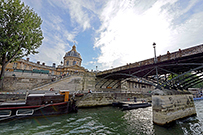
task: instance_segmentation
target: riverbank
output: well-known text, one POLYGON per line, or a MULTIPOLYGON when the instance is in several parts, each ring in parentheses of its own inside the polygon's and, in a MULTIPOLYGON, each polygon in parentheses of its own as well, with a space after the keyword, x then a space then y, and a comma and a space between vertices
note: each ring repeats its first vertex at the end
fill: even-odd
POLYGON ((128 92, 95 92, 91 93, 83 93, 85 94, 81 97, 75 97, 75 98, 77 101, 77 106, 80 108, 88 107, 92 107, 105 106, 112 105, 113 102, 124 101, 134 101, 134 97, 136 97, 138 101, 144 100, 148 102, 149 101, 151 101, 151 95, 136 93, 131 92, 126 93, 128 92))
MULTIPOLYGON (((81 96, 77 96, 75 92, 70 92, 70 98, 73 98, 77 100, 77 106, 81 108, 87 107, 91 107, 106 106, 110 105, 114 102, 123 101, 134 101, 134 97, 136 97, 138 101, 140 100, 151 101, 151 95, 149 94, 144 94, 136 92, 94 92, 90 93, 86 92, 87 93, 81 93, 81 96)), ((25 100, 26 96, 26 94, 31 93, 35 94, 38 93, 56 93, 59 91, 18 91, 14 92, 0 92, 0 96, 1 102, 7 101, 18 100, 25 100)))

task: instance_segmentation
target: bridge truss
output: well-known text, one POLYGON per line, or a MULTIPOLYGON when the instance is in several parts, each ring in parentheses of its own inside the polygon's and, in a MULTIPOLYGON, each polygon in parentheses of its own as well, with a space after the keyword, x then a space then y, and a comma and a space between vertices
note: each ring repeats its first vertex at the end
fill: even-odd
MULTIPOLYGON (((161 89, 173 89, 178 90, 178 89, 182 90, 187 89, 203 81, 203 45, 202 45, 195 47, 187 49, 186 48, 187 53, 183 54, 182 51, 176 52, 171 55, 161 56, 164 57, 168 57, 168 59, 163 60, 159 60, 155 63, 156 62, 152 62, 153 58, 148 60, 145 63, 139 62, 142 63, 137 66, 134 65, 138 63, 136 63, 131 65, 127 65, 128 67, 126 68, 120 67, 115 70, 115 69, 110 70, 107 72, 103 72, 97 75, 98 78, 101 78, 99 82, 96 83, 95 87, 100 87, 100 88, 105 84, 100 84, 101 81, 105 79, 106 80, 105 85, 111 85, 107 83, 115 83, 115 84, 119 82, 118 80, 126 80, 130 78, 136 78, 146 84, 152 85, 156 88, 161 89), (115 80, 115 82, 111 81, 110 82, 107 80, 115 80)), ((157 58, 160 59, 162 58, 157 58)))

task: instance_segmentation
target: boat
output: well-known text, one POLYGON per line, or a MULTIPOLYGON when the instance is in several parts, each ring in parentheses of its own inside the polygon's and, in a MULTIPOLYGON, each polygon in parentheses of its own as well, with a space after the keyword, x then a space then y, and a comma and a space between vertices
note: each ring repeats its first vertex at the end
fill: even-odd
POLYGON ((192 95, 193 93, 193 99, 194 101, 198 100, 202 100, 203 98, 203 90, 199 88, 190 88, 189 91, 192 95))
POLYGON ((194 101, 199 100, 203 100, 203 96, 199 97, 194 97, 193 99, 194 101))
POLYGON ((69 113, 73 112, 77 112, 76 100, 72 99, 74 98, 69 98, 69 91, 67 90, 60 90, 60 92, 58 93, 54 93, 34 94, 26 94, 26 97, 24 101, 19 101, 1 102, 0 105, 0 122, 8 121, 17 119, 21 119, 30 117, 43 116, 57 115, 69 113))
POLYGON ((75 96, 77 97, 81 97, 85 95, 82 93, 76 93, 75 96))
POLYGON ((134 109, 143 108, 151 106, 151 104, 147 102, 137 102, 133 103, 126 103, 122 105, 122 110, 129 110, 134 109))
POLYGON ((112 106, 121 108, 121 110, 129 110, 134 109, 143 108, 151 106, 151 104, 147 102, 143 101, 140 101, 136 102, 138 101, 134 102, 124 101, 120 101, 118 102, 114 102, 113 101, 112 106))

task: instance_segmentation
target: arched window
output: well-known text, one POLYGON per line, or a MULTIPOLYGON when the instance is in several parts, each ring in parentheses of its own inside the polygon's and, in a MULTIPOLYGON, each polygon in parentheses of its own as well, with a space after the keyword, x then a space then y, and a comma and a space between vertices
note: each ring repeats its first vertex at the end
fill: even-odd
POLYGON ((66 63, 67 67, 69 65, 69 61, 67 61, 66 63))
POLYGON ((76 61, 73 61, 73 65, 76 65, 76 61))

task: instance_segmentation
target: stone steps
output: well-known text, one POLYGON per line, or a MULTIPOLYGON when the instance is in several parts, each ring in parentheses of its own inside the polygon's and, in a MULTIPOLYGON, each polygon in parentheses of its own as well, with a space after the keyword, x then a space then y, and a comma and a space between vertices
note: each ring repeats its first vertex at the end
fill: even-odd
POLYGON ((54 90, 75 90, 73 91, 77 90, 81 90, 80 85, 82 82, 82 77, 80 76, 70 76, 65 78, 64 78, 54 82, 49 83, 39 87, 32 89, 35 90, 49 90, 50 88, 54 88, 54 90))

